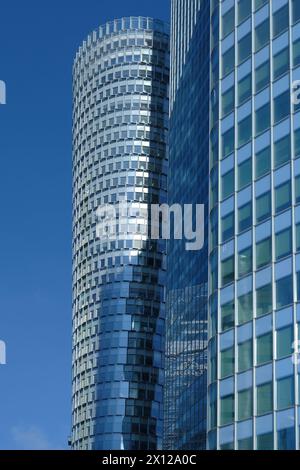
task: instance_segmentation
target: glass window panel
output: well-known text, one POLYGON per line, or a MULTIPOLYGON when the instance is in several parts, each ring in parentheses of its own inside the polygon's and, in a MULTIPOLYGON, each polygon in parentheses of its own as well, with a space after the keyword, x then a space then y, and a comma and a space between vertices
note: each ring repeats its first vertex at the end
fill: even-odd
POLYGON ((272 247, 271 238, 268 238, 256 244, 256 263, 257 269, 258 269, 271 263, 272 257, 272 247))
POLYGON ((255 74, 256 93, 258 92, 267 86, 270 82, 270 62, 268 61, 266 62, 256 69, 255 74))
POLYGON ((249 321, 253 318, 253 297, 252 292, 251 292, 247 294, 239 297, 238 300, 238 323, 241 324, 245 323, 249 321))
POLYGON ((271 283, 269 284, 258 289, 257 288, 256 295, 256 313, 257 317, 264 315, 271 312, 273 307, 272 292, 272 285, 271 283))
POLYGON ((252 47, 252 35, 250 32, 249 34, 242 38, 238 43, 238 63, 240 64, 244 61, 251 55, 252 47))
POLYGON ((238 269, 239 277, 241 277, 251 272, 252 272, 252 247, 250 247, 238 253, 238 269))
POLYGON ((244 390, 238 393, 238 419, 241 420, 249 419, 253 414, 253 393, 252 389, 247 389, 249 390, 244 390))
POLYGON ((294 332, 293 327, 294 326, 290 325, 277 331, 277 338, 276 342, 277 346, 277 359, 280 359, 287 356, 291 355, 293 352, 294 332))
POLYGON ((294 132, 294 146, 295 158, 300 155, 300 129, 299 129, 294 132))
POLYGON ((229 172, 222 176, 222 199, 225 199, 231 195, 234 191, 234 170, 229 171, 229 172))
POLYGON ((251 139, 252 135, 252 115, 249 115, 249 116, 238 123, 238 145, 241 146, 245 144, 251 139))
POLYGON ((262 415, 271 412, 273 408, 273 386, 272 382, 258 386, 257 389, 257 413, 258 415, 262 415))
POLYGON ((273 73, 274 79, 275 79, 287 72, 289 69, 289 48, 287 48, 282 51, 276 55, 274 56, 273 63, 273 73))
POLYGON ((267 219, 271 216, 271 193, 269 192, 265 194, 264 194, 256 199, 256 222, 259 223, 267 219))
POLYGON ((271 147, 269 146, 258 153, 256 154, 255 163, 256 178, 258 178, 269 172, 270 172, 271 166, 271 147))
POLYGON ((295 450, 296 448, 295 435, 295 431, 294 427, 290 427, 290 428, 280 430, 277 432, 278 446, 278 450, 295 450))
POLYGON ((280 186, 275 189, 275 209, 276 213, 278 213, 290 207, 291 203, 291 186, 290 182, 287 182, 280 186))
POLYGON ((255 28, 255 51, 257 51, 269 43, 270 37, 270 27, 269 18, 255 28))
POLYGON ((228 240, 234 236, 234 213, 232 213, 222 219, 222 241, 224 242, 228 240))
POLYGON ((238 190, 239 190, 251 183, 252 179, 252 160, 251 158, 241 164, 238 168, 238 190))
POLYGON ((253 450, 253 437, 249 437, 244 439, 238 440, 238 450, 242 451, 243 450, 253 450))
POLYGON ((250 73, 249 75, 244 78, 238 82, 238 101, 239 105, 251 97, 252 91, 252 77, 250 73))
POLYGON ((240 0, 238 4, 238 22, 240 23, 250 16, 251 12, 251 6, 252 8, 251 2, 252 4, 251 0, 240 0))
POLYGON ((295 202, 298 203, 300 202, 300 176, 297 176, 295 179, 295 202))
POLYGON ((289 24, 289 11, 288 4, 287 4, 275 13, 274 12, 273 19, 273 35, 274 37, 280 34, 288 28, 289 24))
POLYGON ((252 339, 250 340, 238 345, 238 372, 243 372, 253 367, 253 352, 252 339))
POLYGON ((264 5, 268 0, 254 0, 254 5, 255 11, 264 5))
POLYGON ((276 252, 276 259, 278 260, 291 254, 292 250, 292 234, 291 227, 286 229, 281 232, 276 234, 275 238, 276 252))
POLYGON ((234 303, 233 301, 221 306, 221 325, 222 331, 224 331, 230 329, 234 327, 234 303))
POLYGON ((278 141, 274 144, 274 160, 275 168, 285 163, 290 160, 291 156, 291 150, 290 135, 288 135, 278 141))
POLYGON ((221 398, 221 414, 220 419, 222 427, 224 425, 226 425, 232 423, 234 419, 234 395, 229 395, 229 396, 221 398))
POLYGON ((281 279, 276 282, 276 308, 279 309, 284 307, 293 303, 293 280, 292 276, 288 276, 286 277, 281 279))
POLYGON ((255 119, 256 135, 257 135, 263 132, 270 127, 270 103, 267 103, 267 104, 260 108, 255 112, 255 119))
POLYGON ((294 406, 294 378, 295 377, 291 376, 278 380, 277 383, 277 410, 284 409, 294 406))
POLYGON ((273 338, 272 332, 270 332, 266 334, 257 338, 257 365, 259 365, 272 361, 273 357, 273 342, 272 338, 273 338))
POLYGON ((264 450, 274 450, 274 441, 273 432, 269 432, 271 433, 267 433, 260 435, 257 436, 257 450, 263 451, 264 450))
POLYGON ((296 250, 299 251, 300 249, 300 224, 296 225, 296 250))
POLYGON ((223 116, 233 111, 234 107, 234 87, 230 89, 225 93, 223 94, 222 99, 222 106, 223 116))
POLYGON ((223 285, 225 285, 234 281, 234 257, 232 257, 222 262, 222 281, 223 285))
POLYGON ((252 226, 252 204, 251 202, 241 207, 238 211, 238 224, 239 232, 241 232, 247 229, 252 226))
POLYGON ((290 114, 290 91, 288 90, 275 98, 274 101, 274 120, 275 124, 282 120, 290 114))
POLYGON ((296 23, 300 18, 300 5, 299 0, 292 0, 292 7, 293 19, 293 23, 296 23))
POLYGON ((222 154, 224 158, 226 156, 233 152, 234 148, 234 128, 232 128, 222 135, 222 154))
POLYGON ((296 66, 300 64, 300 39, 298 39, 293 45, 293 65, 296 66))
POLYGON ((223 38, 233 31, 234 27, 235 19, 235 10, 233 6, 223 17, 222 20, 222 28, 223 38))
POLYGON ((234 349, 233 347, 221 352, 221 378, 222 378, 233 375, 234 371, 234 349))
POLYGON ((228 74, 234 69, 235 55, 235 50, 233 46, 231 49, 230 49, 225 53, 224 53, 222 62, 223 68, 223 76, 227 75, 228 74))

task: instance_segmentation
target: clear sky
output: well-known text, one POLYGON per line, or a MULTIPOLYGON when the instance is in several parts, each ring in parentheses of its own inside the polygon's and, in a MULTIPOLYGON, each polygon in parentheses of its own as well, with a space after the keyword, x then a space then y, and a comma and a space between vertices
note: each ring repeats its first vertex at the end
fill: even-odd
POLYGON ((0 79, 7 83, 7 106, 0 106, 0 338, 7 344, 7 366, 0 366, 0 449, 65 449, 70 429, 71 395, 71 71, 75 51, 87 34, 101 24, 114 18, 133 15, 149 16, 169 20, 169 0, 0 0, 0 79))

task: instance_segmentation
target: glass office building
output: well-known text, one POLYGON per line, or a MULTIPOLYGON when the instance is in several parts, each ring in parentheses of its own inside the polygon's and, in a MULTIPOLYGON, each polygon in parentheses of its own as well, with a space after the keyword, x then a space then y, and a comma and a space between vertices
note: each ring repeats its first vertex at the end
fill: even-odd
MULTIPOLYGON (((185 240, 169 240, 168 249, 166 331, 166 355, 164 405, 164 449, 203 450, 206 446, 207 347, 207 287, 208 265, 207 225, 204 226, 205 244, 201 251, 186 251, 185 240)), ((205 219, 207 223, 208 201, 209 147, 209 62, 210 2, 197 0, 172 0, 172 12, 170 104, 169 162, 168 183, 168 200, 170 207, 174 204, 194 204, 205 204, 205 219)))
POLYGON ((73 411, 71 445, 76 450, 158 449, 162 447, 162 410, 165 301, 164 297, 166 260, 164 241, 151 241, 148 236, 145 212, 150 204, 166 202, 169 57, 169 27, 160 21, 141 17, 131 17, 109 22, 90 35, 80 48, 75 59, 73 73, 73 340, 73 411), (117 211, 118 236, 99 238, 97 230, 97 208, 107 204, 115 207, 117 202, 122 200, 132 203, 135 212, 126 215, 125 222, 117 211))
POLYGON ((211 15, 211 85, 210 142, 209 318, 208 443, 210 449, 299 449, 299 384, 299 370, 293 348, 294 342, 299 338, 300 306, 300 155, 300 109, 292 103, 292 83, 300 78, 300 0, 238 0, 213 1, 211 15))

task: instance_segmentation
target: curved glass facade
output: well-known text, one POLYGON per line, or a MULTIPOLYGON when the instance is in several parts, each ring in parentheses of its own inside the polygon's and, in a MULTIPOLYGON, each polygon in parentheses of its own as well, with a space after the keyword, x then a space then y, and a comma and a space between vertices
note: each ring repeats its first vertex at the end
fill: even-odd
POLYGON ((237 449, 278 450, 299 449, 299 360, 294 342, 299 338, 300 222, 299 192, 300 184, 300 119, 299 106, 294 106, 292 100, 292 85, 300 76, 300 0, 230 0, 218 1, 214 0, 211 16, 211 67, 210 196, 209 359, 208 443, 210 449, 237 449))
POLYGON ((162 403, 164 336, 165 242, 149 240, 144 217, 140 213, 151 204, 166 202, 169 58, 169 43, 168 26, 156 19, 132 17, 111 21, 89 36, 77 52, 73 72, 73 345, 73 395, 72 448, 97 450, 120 449, 156 449, 162 447, 162 403), (97 208, 106 204, 114 205, 122 200, 132 203, 137 215, 118 228, 123 235, 114 239, 97 237, 97 208))

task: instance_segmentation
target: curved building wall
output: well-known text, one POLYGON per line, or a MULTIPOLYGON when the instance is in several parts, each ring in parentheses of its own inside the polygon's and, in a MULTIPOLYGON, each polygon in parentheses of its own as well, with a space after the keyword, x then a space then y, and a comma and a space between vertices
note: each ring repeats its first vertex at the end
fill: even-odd
POLYGON ((147 216, 143 215, 151 203, 166 202, 169 51, 168 27, 162 22, 148 18, 132 17, 113 21, 101 27, 84 42, 76 56, 73 72, 73 341, 73 384, 72 449, 155 449, 161 447, 162 431, 162 410, 165 256, 165 245, 163 241, 150 241, 147 230, 147 216), (98 237, 97 208, 107 204, 115 208, 121 200, 133 203, 135 214, 122 221, 117 211, 118 236, 98 237))

